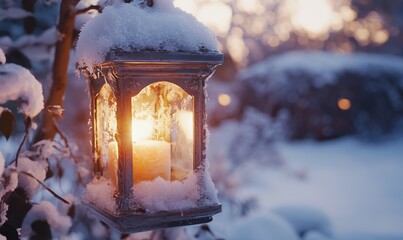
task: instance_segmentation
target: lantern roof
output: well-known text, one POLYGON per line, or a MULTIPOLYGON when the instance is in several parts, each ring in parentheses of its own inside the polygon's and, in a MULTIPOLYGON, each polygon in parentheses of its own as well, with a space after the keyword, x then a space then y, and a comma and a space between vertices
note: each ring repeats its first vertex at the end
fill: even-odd
POLYGON ((217 41, 215 35, 206 27, 201 23, 197 21, 195 17, 174 6, 172 0, 154 0, 154 7, 145 7, 135 1, 128 3, 119 2, 104 8, 103 13, 95 17, 82 28, 77 44, 77 51, 76 60, 81 68, 87 66, 91 72, 93 65, 99 63, 104 62, 108 53, 115 49, 119 49, 122 52, 137 52, 145 51, 201 53, 212 53, 217 52, 217 41))
POLYGON ((104 62, 186 62, 216 64, 221 64, 223 60, 223 54, 216 52, 178 52, 156 51, 130 51, 112 50, 107 53, 105 57, 104 62))

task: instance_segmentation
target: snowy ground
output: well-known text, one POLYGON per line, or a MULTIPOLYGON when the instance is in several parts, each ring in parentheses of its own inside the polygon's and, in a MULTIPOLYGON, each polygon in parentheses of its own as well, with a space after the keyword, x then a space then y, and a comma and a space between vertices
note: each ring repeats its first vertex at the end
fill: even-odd
POLYGON ((305 182, 288 181, 280 174, 273 173, 268 176, 275 192, 271 199, 271 204, 275 205, 294 202, 312 204, 324 210, 331 219, 335 233, 350 233, 397 234, 403 236, 403 138, 391 140, 385 143, 365 143, 349 138, 323 143, 305 142, 290 144, 279 144, 278 148, 291 165, 306 168, 309 176, 305 182))
MULTIPOLYGON (((271 167, 253 167, 253 175, 248 182, 239 189, 237 195, 242 197, 249 196, 256 196, 259 202, 258 213, 250 215, 247 220, 240 220, 246 226, 252 221, 250 232, 256 232, 260 228, 266 228, 268 232, 270 228, 255 219, 265 215, 272 219, 273 210, 280 207, 293 208, 313 207, 329 218, 334 239, 347 240, 392 240, 403 239, 403 137, 398 137, 375 143, 361 141, 351 137, 324 142, 305 141, 289 142, 275 142, 275 147, 280 155, 285 159, 286 167, 279 168, 271 167), (299 172, 300 178, 295 177, 293 172, 299 172)), ((224 205, 224 212, 216 217, 212 227, 224 236, 234 236, 234 231, 240 240, 239 229, 243 226, 232 220, 228 210, 224 205)), ((308 219, 319 218, 314 214, 310 214, 308 210, 303 216, 296 216, 308 219)), ((211 141, 215 141, 216 137, 213 129, 211 141)), ((216 134, 226 134, 222 130, 217 129, 216 134)), ((282 237, 282 239, 294 239, 291 237, 282 237)), ((308 239, 328 239, 312 237, 308 239)), ((296 211, 293 215, 299 215, 296 211)))

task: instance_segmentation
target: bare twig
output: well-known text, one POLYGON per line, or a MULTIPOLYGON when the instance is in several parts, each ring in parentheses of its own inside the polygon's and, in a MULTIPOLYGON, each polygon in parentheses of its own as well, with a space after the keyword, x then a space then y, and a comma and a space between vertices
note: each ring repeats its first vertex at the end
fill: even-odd
POLYGON ((102 10, 101 6, 95 5, 91 5, 87 7, 82 9, 76 10, 74 14, 77 15, 86 13, 91 10, 97 10, 100 14, 102 11, 102 10))
POLYGON ((50 192, 53 196, 61 201, 66 204, 70 204, 69 202, 60 196, 51 189, 48 186, 38 179, 33 175, 31 173, 24 171, 19 171, 19 173, 23 174, 30 177, 34 179, 43 187, 49 192, 50 192))
POLYGON ((32 119, 30 117, 26 116, 25 117, 25 134, 22 141, 19 146, 18 150, 17 151, 15 161, 17 167, 18 165, 18 159, 23 146, 29 134, 32 124, 32 119))
POLYGON ((64 142, 66 147, 71 150, 70 146, 69 145, 68 140, 61 130, 54 116, 52 119, 57 133, 58 133, 64 142))

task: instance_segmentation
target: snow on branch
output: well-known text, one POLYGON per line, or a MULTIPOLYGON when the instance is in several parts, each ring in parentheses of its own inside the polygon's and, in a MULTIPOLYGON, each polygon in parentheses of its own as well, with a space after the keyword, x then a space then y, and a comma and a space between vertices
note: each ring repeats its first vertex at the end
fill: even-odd
MULTIPOLYGON (((0 104, 3 104, 9 101, 21 100, 21 106, 20 111, 26 115, 32 118, 36 116, 44 107, 44 98, 42 92, 43 92, 41 83, 34 77, 30 71, 18 65, 14 64, 2 64, 0 67, 0 84, 1 88, 0 95, 0 104)), ((1 50, 0 57, 0 61, 3 55, 1 50)), ((5 56, 3 59, 5 60, 5 56)))
POLYGON ((62 236, 67 234, 69 230, 72 225, 72 221, 70 217, 65 215, 62 215, 52 203, 48 201, 43 201, 38 204, 33 206, 28 213, 24 220, 22 224, 21 233, 22 237, 26 237, 31 236, 33 232, 31 226, 35 221, 41 220, 46 221, 49 225, 52 233, 52 237, 56 238, 56 239, 62 236))
POLYGON ((87 13, 88 11, 95 10, 99 12, 103 11, 102 10, 102 7, 97 5, 91 5, 82 9, 76 10, 75 14, 77 15, 87 13))
POLYGON ((0 20, 7 19, 7 18, 11 19, 15 19, 24 18, 32 15, 33 14, 20 8, 13 8, 1 9, 0 7, 0 20))

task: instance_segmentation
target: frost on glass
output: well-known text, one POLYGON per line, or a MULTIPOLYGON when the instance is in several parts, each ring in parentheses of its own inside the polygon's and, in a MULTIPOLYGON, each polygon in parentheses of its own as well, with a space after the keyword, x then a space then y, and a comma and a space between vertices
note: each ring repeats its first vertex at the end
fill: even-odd
POLYGON ((115 139, 115 135, 117 131, 117 124, 116 113, 117 107, 116 98, 111 87, 106 83, 101 89, 96 97, 96 155, 96 159, 99 159, 99 164, 101 164, 103 175, 111 179, 115 186, 117 185, 117 173, 118 151, 118 147, 117 143, 115 139))
POLYGON ((176 85, 168 82, 157 82, 146 87, 138 94, 132 97, 132 130, 133 152, 133 178, 134 184, 144 181, 150 181, 160 177, 168 181, 183 180, 193 171, 194 151, 194 111, 193 97, 186 93, 183 89, 176 85))

